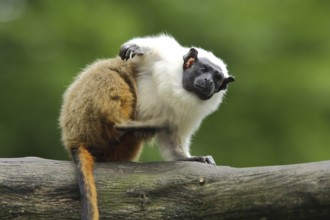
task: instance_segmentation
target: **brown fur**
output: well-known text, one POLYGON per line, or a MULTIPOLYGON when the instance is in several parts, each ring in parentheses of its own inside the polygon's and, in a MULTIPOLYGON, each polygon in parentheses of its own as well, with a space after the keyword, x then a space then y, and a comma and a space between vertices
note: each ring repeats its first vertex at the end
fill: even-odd
POLYGON ((128 132, 123 135, 114 128, 115 124, 134 120, 136 100, 136 79, 133 63, 123 61, 119 58, 110 59, 97 61, 85 69, 75 80, 65 93, 60 118, 60 125, 62 129, 62 139, 67 150, 71 150, 81 146, 86 146, 87 150, 92 154, 96 161, 105 161, 132 160, 137 156, 142 142, 133 134, 128 132))
POLYGON ((122 61, 119 57, 117 58, 97 61, 88 67, 80 74, 76 78, 64 94, 60 118, 60 126, 62 130, 62 139, 66 149, 71 153, 78 169, 78 181, 81 193, 83 204, 82 219, 98 219, 97 198, 96 189, 93 174, 94 160, 103 162, 108 161, 127 161, 135 159, 139 154, 142 142, 145 137, 141 136, 135 135, 134 131, 121 131, 116 129, 114 125, 126 123, 134 120, 137 97, 136 95, 137 85, 134 65, 129 61, 122 61))

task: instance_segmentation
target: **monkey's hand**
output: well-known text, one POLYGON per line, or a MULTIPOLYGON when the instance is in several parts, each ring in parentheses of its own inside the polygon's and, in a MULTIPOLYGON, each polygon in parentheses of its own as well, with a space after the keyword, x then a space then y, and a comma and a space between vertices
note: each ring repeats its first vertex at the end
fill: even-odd
POLYGON ((208 164, 212 165, 216 165, 216 164, 212 156, 193 156, 191 157, 187 157, 189 158, 180 159, 183 161, 194 161, 208 164))
POLYGON ((120 48, 119 55, 122 60, 126 60, 131 59, 136 55, 140 55, 139 56, 143 55, 146 51, 146 49, 144 49, 139 46, 135 44, 125 44, 120 48))

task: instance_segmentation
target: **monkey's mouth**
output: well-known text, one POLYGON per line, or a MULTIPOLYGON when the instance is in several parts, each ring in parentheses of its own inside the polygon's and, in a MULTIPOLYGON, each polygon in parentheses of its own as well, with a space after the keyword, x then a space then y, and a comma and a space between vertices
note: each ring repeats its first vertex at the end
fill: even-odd
POLYGON ((186 91, 195 95, 201 100, 207 100, 211 98, 215 92, 215 88, 213 84, 207 84, 196 82, 192 84, 186 84, 184 80, 183 85, 183 87, 186 91))
POLYGON ((214 95, 212 94, 207 96, 203 95, 198 95, 199 99, 203 100, 204 101, 205 101, 209 99, 214 95))
POLYGON ((214 92, 214 86, 208 85, 210 86, 199 85, 201 84, 195 84, 194 87, 194 93, 202 100, 207 100, 211 98, 213 96, 214 92))

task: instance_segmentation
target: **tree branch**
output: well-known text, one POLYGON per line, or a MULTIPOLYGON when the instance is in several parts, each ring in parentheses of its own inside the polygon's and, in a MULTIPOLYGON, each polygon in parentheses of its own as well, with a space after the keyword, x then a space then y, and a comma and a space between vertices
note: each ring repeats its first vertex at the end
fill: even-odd
MULTIPOLYGON (((235 168, 207 165, 195 162, 117 163, 111 163, 97 164, 95 171, 98 193, 99 206, 101 218, 114 219, 330 219, 330 161, 292 165, 249 168, 235 168)), ((80 206, 78 189, 76 184, 75 169, 72 162, 30 158, 0 159, 0 219, 80 219, 80 206)))

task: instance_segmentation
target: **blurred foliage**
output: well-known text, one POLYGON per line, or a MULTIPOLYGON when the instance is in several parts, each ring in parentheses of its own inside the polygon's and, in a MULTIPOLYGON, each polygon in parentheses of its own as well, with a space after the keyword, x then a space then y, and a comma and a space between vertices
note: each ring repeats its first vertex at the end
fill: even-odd
MULTIPOLYGON (((183 45, 196 45, 212 51, 227 62, 229 70, 236 78, 236 82, 232 84, 224 102, 218 111, 206 119, 192 142, 192 155, 213 155, 218 163, 233 166, 252 166, 306 162, 330 159, 330 1, 322 0, 301 0, 275 1, 251 0, 191 1, 187 0, 169 1, 164 0, 130 1, 0 0, 0 157, 38 156, 57 159, 66 159, 67 155, 62 146, 57 122, 63 92, 74 76, 86 65, 96 59, 116 56, 121 44, 130 38, 164 32, 170 33, 183 45)), ((160 160, 157 147, 146 147, 142 156, 142 161, 160 160)))

